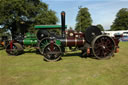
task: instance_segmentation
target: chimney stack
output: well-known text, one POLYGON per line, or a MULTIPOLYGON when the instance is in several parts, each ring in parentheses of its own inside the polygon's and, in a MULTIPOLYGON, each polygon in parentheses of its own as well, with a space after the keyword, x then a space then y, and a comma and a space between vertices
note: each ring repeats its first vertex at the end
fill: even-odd
POLYGON ((65 37, 65 12, 63 10, 61 13, 61 19, 62 31, 62 37, 65 37))

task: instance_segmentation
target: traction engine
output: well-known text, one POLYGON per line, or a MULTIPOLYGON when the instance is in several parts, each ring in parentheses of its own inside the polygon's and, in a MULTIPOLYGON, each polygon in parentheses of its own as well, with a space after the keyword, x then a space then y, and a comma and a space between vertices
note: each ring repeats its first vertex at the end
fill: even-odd
POLYGON ((22 53, 23 53, 25 44, 26 45, 30 45, 36 47, 39 51, 44 57, 45 60, 50 61, 56 61, 60 59, 61 57, 65 52, 65 47, 70 47, 68 48, 76 47, 80 50, 82 51, 82 56, 84 56, 89 55, 94 56, 98 59, 107 59, 111 57, 116 51, 117 53, 118 47, 119 39, 115 37, 110 37, 102 33, 98 27, 94 26, 88 27, 85 32, 79 32, 72 30, 67 30, 66 32, 67 25, 65 25, 65 11, 61 12, 61 25, 37 25, 33 28, 38 29, 38 31, 36 35, 34 34, 29 34, 31 33, 25 34, 27 35, 23 37, 22 35, 18 37, 10 42, 6 49, 6 52, 11 55, 18 55, 22 53), (57 34, 53 32, 49 32, 48 29, 61 29, 61 35, 57 35, 57 34))

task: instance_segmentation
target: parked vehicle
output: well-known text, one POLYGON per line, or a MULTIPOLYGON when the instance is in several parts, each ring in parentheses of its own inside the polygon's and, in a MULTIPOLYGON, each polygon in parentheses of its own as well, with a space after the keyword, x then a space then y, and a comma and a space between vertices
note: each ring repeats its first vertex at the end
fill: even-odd
POLYGON ((102 33, 98 27, 94 26, 88 27, 85 32, 80 32, 68 30, 69 31, 64 30, 67 28, 67 25, 65 25, 65 11, 61 12, 61 25, 37 25, 33 28, 38 29, 38 31, 36 35, 34 34, 28 33, 24 36, 21 35, 16 37, 16 38, 9 43, 6 49, 6 52, 11 55, 17 55, 21 54, 24 50, 24 46, 29 45, 36 47, 39 51, 44 57, 45 60, 50 61, 56 61, 60 59, 61 57, 65 52, 65 47, 78 47, 76 48, 82 51, 82 55, 93 55, 98 59, 107 59, 111 57, 114 53, 118 51, 118 47, 119 40, 116 36, 114 37, 110 37, 106 35, 102 34, 102 33), (47 31, 50 29, 61 29, 61 35, 57 35, 56 33, 47 31))

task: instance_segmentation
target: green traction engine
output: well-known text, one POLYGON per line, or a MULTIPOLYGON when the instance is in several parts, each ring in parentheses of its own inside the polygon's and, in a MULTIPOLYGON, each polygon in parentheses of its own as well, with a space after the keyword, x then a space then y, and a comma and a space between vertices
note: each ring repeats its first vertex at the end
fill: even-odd
POLYGON ((95 26, 91 26, 87 28, 85 32, 78 32, 74 30, 65 30, 67 27, 67 25, 65 25, 65 11, 61 12, 61 25, 37 25, 33 28, 38 29, 38 30, 36 34, 30 33, 26 33, 25 36, 19 35, 14 38, 8 45, 6 49, 6 52, 11 55, 19 55, 23 53, 24 51, 25 46, 30 46, 34 47, 43 55, 45 60, 48 61, 56 61, 60 59, 63 54, 64 56, 65 50, 65 48, 68 47, 71 49, 73 47, 77 48, 77 49, 82 51, 81 56, 88 56, 90 55, 95 57, 98 59, 107 59, 111 57, 115 53, 119 50, 118 49, 119 38, 115 37, 110 37, 104 34, 100 31, 100 29, 95 26), (50 31, 48 30, 57 30, 55 29, 60 29, 62 33, 58 34, 56 32, 50 31))

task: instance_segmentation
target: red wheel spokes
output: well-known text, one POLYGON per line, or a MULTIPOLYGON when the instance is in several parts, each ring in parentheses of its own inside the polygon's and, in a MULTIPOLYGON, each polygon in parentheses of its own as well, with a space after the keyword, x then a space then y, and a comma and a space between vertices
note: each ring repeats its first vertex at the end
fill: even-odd
POLYGON ((13 49, 13 41, 11 41, 10 44, 10 49, 13 49))
POLYGON ((114 48, 114 44, 112 40, 112 39, 107 36, 103 36, 99 38, 95 41, 94 46, 95 55, 99 57, 103 58, 107 56, 112 52, 113 52, 114 48))
POLYGON ((49 45, 45 47, 44 52, 45 58, 49 60, 54 60, 58 58, 59 58, 60 54, 61 54, 60 49, 58 46, 53 43, 54 44, 50 43, 49 45))

